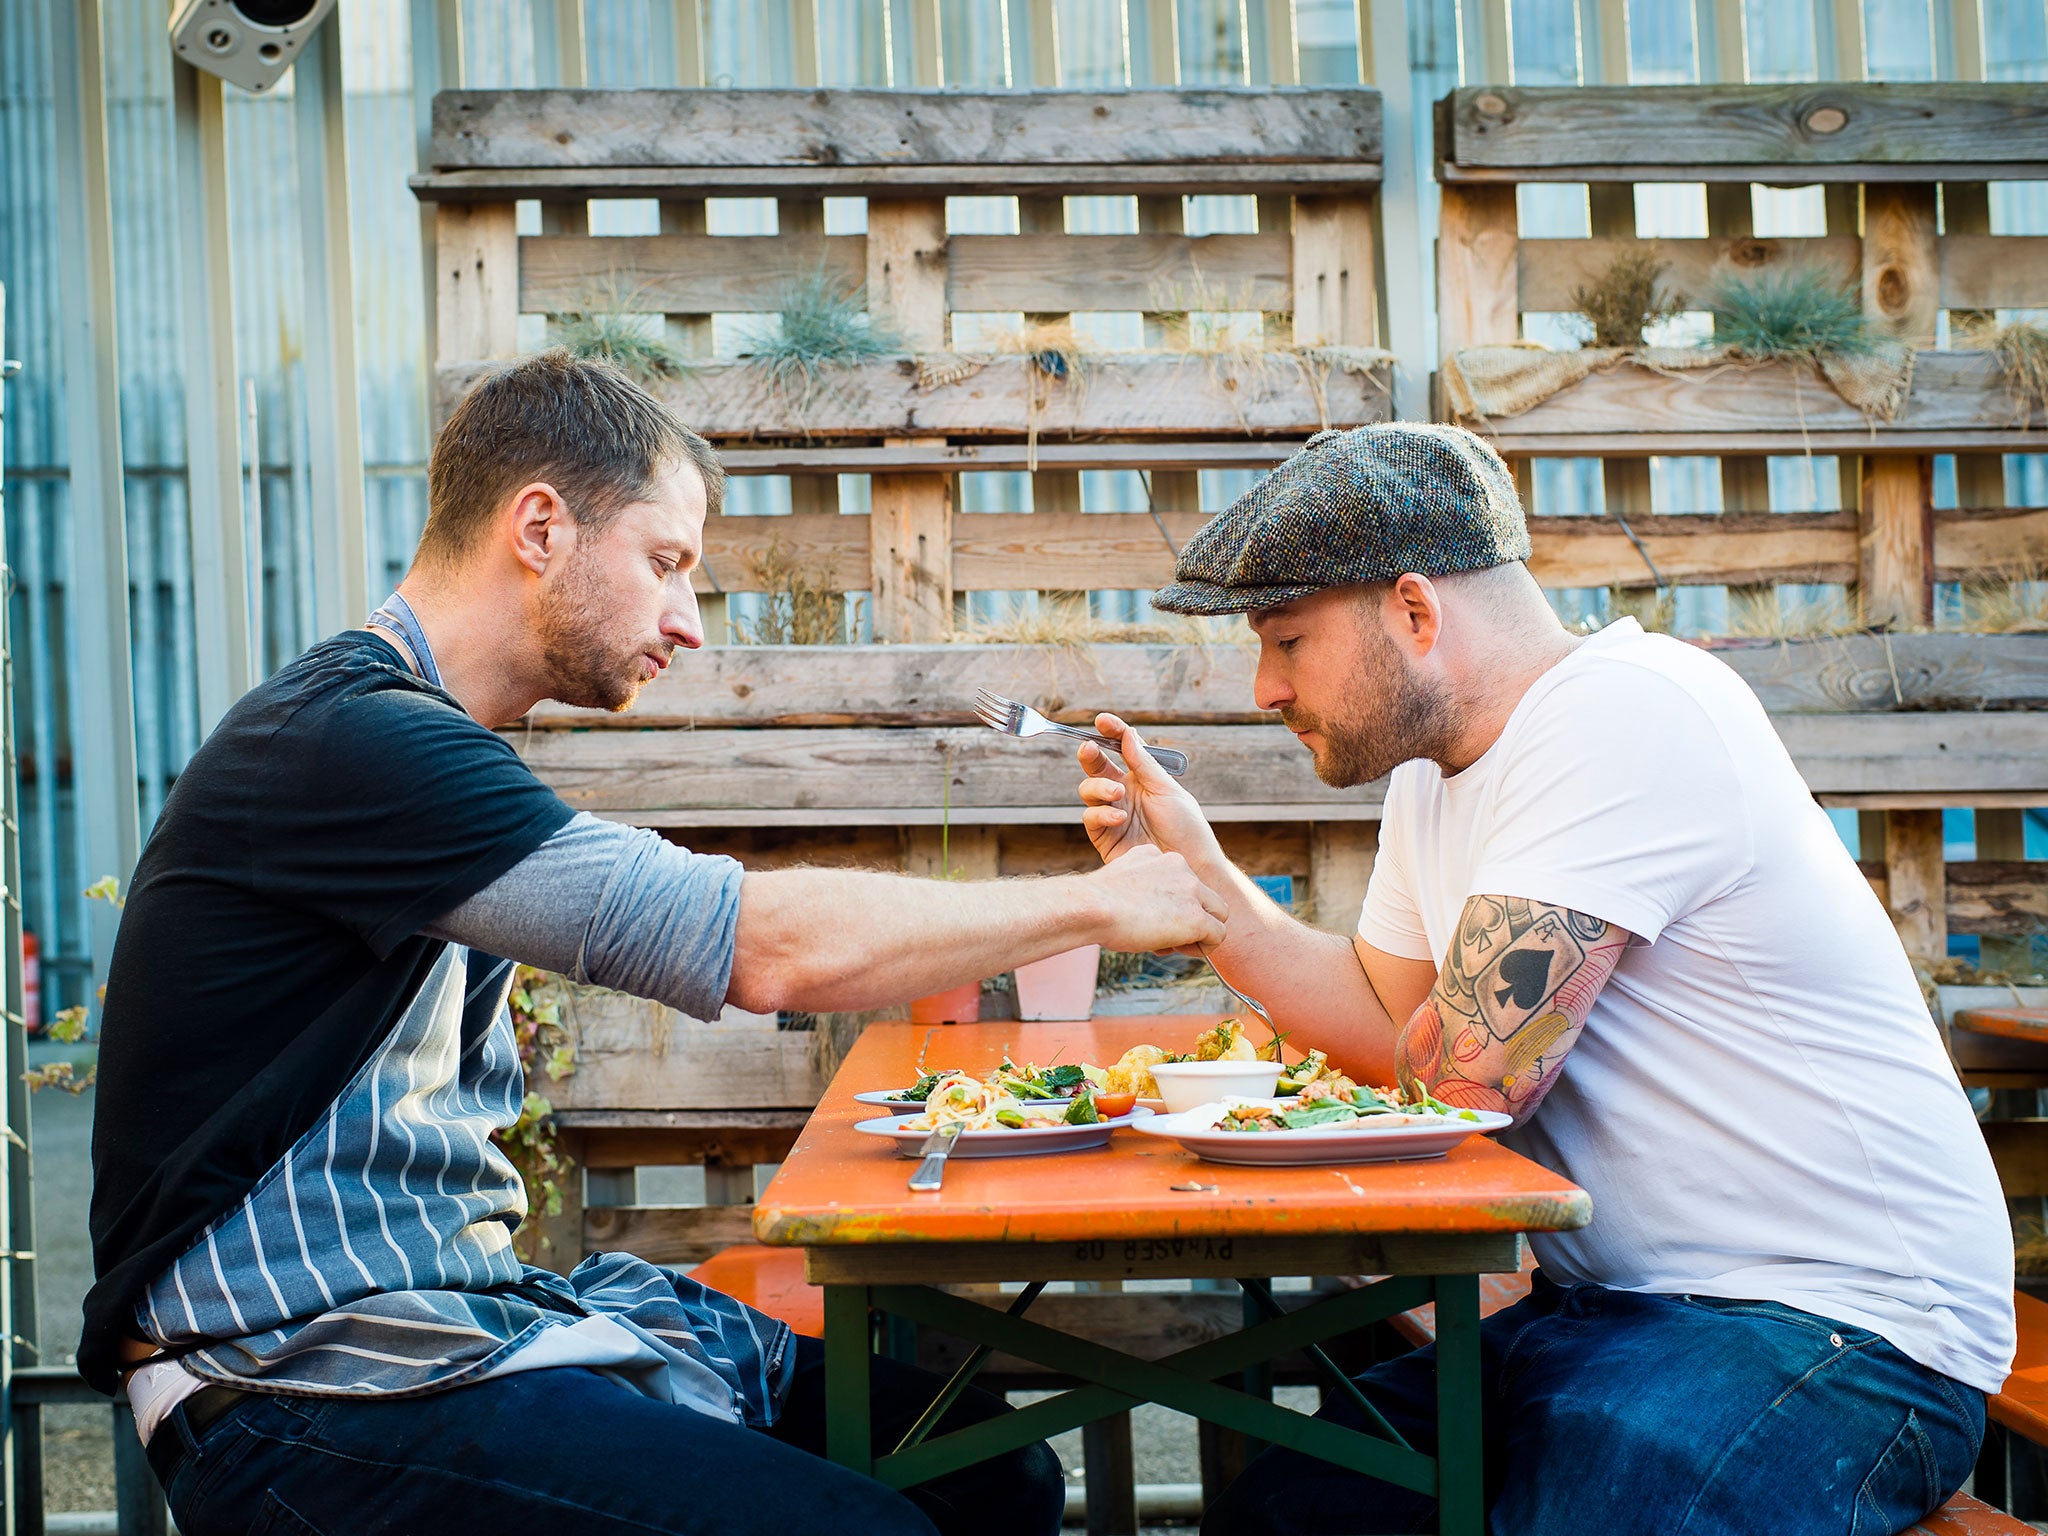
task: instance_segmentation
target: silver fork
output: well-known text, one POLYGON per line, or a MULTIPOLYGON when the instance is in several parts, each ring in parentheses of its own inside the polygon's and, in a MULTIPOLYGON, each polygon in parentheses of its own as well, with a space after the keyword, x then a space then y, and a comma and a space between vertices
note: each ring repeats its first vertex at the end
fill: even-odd
POLYGON ((1211 970, 1226 991, 1235 997, 1249 1009, 1266 1025, 1270 1035, 1277 1039, 1279 1033, 1266 1009, 1259 1002, 1235 988, 1224 978, 1211 961, 1211 970))
MULTIPOLYGON (((1027 738, 1050 732, 1093 743, 1108 751, 1117 751, 1116 743, 1098 733, 1052 721, 1035 709, 986 689, 979 689, 975 697, 975 712, 985 725, 999 732, 1021 738, 1027 738)), ((1169 774, 1177 777, 1187 772, 1188 758, 1178 750, 1147 745, 1152 757, 1169 774)))

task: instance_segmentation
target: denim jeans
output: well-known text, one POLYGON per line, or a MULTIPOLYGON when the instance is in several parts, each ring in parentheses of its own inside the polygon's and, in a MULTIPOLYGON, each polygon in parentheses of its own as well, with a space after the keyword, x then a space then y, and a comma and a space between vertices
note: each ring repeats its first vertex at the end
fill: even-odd
MULTIPOLYGON (((883 1536, 1056 1536, 1065 1494, 1059 1461, 1043 1442, 900 1494, 824 1460, 823 1345, 799 1338, 796 1376, 774 1430, 756 1431, 636 1394, 591 1371, 566 1368, 521 1373, 416 1398, 358 1401, 265 1395, 242 1404, 210 1426, 170 1477, 169 1503, 184 1536, 452 1536, 468 1532, 544 1532, 551 1536, 699 1536, 883 1536)), ((889 1451, 936 1395, 941 1379, 909 1366, 877 1358, 870 1367, 876 1450, 889 1451)), ((998 1397, 969 1389, 940 1426, 956 1428, 1008 1411, 998 1397)), ((180 1414, 158 1428, 158 1434, 181 1434, 180 1414)))
MULTIPOLYGON (((1538 1274, 1530 1297, 1481 1324, 1488 1529, 1496 1536, 1891 1536, 1947 1499, 1970 1475, 1984 1431, 1984 1395, 1917 1364, 1871 1332, 1771 1303, 1556 1286, 1538 1274)), ((1207 1512, 1202 1536, 1355 1536, 1435 1530, 1435 1500, 1288 1450, 1263 1451, 1207 1512)), ((1435 1349, 1425 1348, 1375 1367, 1358 1379, 1366 1395, 1418 1450, 1435 1451, 1435 1349)), ((1364 1418, 1346 1399, 1331 1393, 1320 1416, 1361 1428, 1364 1418)))

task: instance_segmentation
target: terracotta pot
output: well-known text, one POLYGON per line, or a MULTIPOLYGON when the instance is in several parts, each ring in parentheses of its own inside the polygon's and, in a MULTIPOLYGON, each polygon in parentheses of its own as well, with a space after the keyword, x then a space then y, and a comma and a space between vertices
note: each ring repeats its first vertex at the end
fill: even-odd
POLYGON ((1028 1021, 1077 1021, 1089 1019, 1093 1011, 1101 946, 1088 945, 1015 968, 1019 1018, 1028 1021))
POLYGON ((959 1023, 978 1022, 980 1017, 981 984, 977 981, 912 1001, 910 1005, 910 1020, 914 1023, 959 1023))

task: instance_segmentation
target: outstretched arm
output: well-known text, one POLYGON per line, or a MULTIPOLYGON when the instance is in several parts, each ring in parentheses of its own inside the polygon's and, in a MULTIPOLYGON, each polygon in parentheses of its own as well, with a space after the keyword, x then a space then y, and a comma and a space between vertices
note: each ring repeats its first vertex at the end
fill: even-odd
POLYGON ((1516 898, 1481 895, 1469 899, 1435 985, 1401 1030, 1396 1047, 1396 1071, 1404 1088, 1422 1087, 1443 1101, 1463 1107, 1507 1112, 1524 1121, 1532 1115, 1555 1080, 1597 997, 1623 955, 1632 935, 1607 921, 1563 907, 1516 898))

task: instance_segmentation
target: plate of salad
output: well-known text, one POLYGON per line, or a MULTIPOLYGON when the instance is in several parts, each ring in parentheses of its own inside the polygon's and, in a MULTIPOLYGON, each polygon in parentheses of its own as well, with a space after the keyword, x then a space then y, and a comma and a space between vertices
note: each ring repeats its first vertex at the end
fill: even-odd
POLYGON ((955 1120, 964 1124, 950 1154, 952 1158, 1003 1157, 1090 1149, 1106 1144, 1114 1130, 1149 1117, 1150 1111, 1123 1102, 1107 1105, 1119 1113, 1104 1114, 1089 1083, 1071 1095, 1019 1096, 1010 1085, 1024 1083, 1024 1078, 978 1080, 964 1073, 952 1073, 931 1087, 920 1113, 876 1118, 856 1123, 855 1130, 894 1141, 899 1156, 917 1156, 931 1131, 955 1120))
MULTIPOLYGON (((1026 1101, 1071 1099, 1090 1088, 1100 1105, 1117 1114, 1126 1102, 1162 1114, 1167 1108, 1151 1069, 1155 1064, 1219 1060, 1281 1060, 1278 1040, 1257 1048, 1236 1018, 1227 1018, 1196 1036, 1190 1051, 1174 1053, 1154 1044, 1135 1045, 1110 1067, 1081 1063, 1038 1067, 1005 1059, 997 1069, 978 1080, 1026 1101)), ((966 1074, 956 1070, 924 1070, 921 1055, 917 1080, 907 1087, 863 1091, 854 1096, 857 1102, 910 1116, 923 1112, 934 1089, 942 1080, 966 1074)), ((1276 1092, 1290 1096, 1312 1085, 1350 1086, 1320 1051, 1312 1051, 1301 1061, 1283 1065, 1276 1092)))
POLYGON ((1099 1110, 1114 1118, 1137 1106, 1156 1112, 1164 1108, 1163 1102, 1106 1088, 1104 1070, 1077 1063, 1049 1066, 1019 1065, 1006 1059, 996 1070, 978 1079, 960 1071, 931 1071, 922 1074, 910 1088, 868 1091, 855 1094, 856 1102, 915 1117, 929 1110, 932 1096, 940 1084, 956 1078, 975 1081, 995 1093, 1009 1096, 1022 1104, 1045 1103, 1067 1105, 1084 1096, 1094 1098, 1099 1110))
POLYGON ((1295 1100, 1236 1098, 1220 1099, 1179 1114, 1151 1117, 1134 1127, 1143 1133, 1171 1138, 1204 1160, 1238 1164, 1294 1166, 1440 1158, 1471 1135, 1496 1132, 1514 1124, 1511 1116, 1495 1112, 1464 1109, 1436 1100, 1425 1091, 1367 1087, 1347 1083, 1341 1093, 1317 1093, 1313 1087, 1295 1100))

